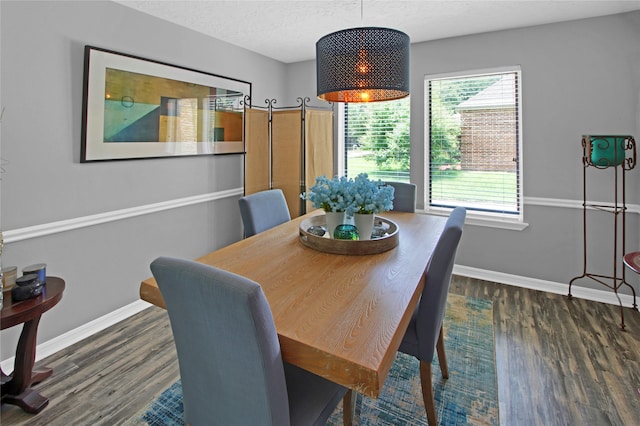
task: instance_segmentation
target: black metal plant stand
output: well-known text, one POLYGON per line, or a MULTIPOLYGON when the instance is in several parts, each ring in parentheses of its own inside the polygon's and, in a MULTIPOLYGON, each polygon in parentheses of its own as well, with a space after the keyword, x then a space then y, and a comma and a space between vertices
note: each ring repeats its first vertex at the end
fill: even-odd
POLYGON ((625 329, 623 304, 617 291, 624 285, 628 286, 631 290, 633 297, 633 309, 637 311, 636 294, 635 289, 626 280, 625 269, 620 262, 625 252, 625 214, 627 209, 625 195, 625 174, 634 168, 636 163, 636 142, 632 136, 624 135, 584 135, 582 139, 583 155, 582 159, 583 165, 583 239, 584 243, 583 268, 583 274, 573 278, 569 284, 568 299, 572 298, 571 290, 573 282, 579 279, 588 278, 613 290, 619 302, 621 321, 620 325, 621 329, 625 329), (612 275, 605 275, 587 273, 587 212, 590 208, 611 213, 613 217, 613 252, 612 275), (614 176, 614 203, 600 204, 587 202, 587 170, 590 166, 596 169, 613 168, 614 176))

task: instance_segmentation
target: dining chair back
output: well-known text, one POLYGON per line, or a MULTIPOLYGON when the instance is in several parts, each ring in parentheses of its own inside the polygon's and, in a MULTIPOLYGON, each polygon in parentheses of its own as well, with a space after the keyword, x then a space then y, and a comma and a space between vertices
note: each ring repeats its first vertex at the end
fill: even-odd
POLYGON ((272 189, 245 196, 239 199, 239 206, 244 228, 244 234, 246 238, 256 234, 288 221, 291 219, 286 200, 281 189, 272 189))
POLYGON ((425 284, 421 298, 408 327, 399 349, 400 351, 416 357, 420 360, 421 381, 424 401, 428 422, 433 425, 437 424, 431 374, 431 365, 436 349, 442 374, 446 380, 449 376, 444 345, 442 326, 456 253, 462 234, 466 213, 466 208, 457 206, 451 213, 447 221, 425 272, 426 276, 425 284))
POLYGON ((416 209, 416 185, 412 183, 396 182, 389 181, 385 183, 390 186, 394 187, 393 211, 409 212, 413 213, 416 209))
POLYGON ((279 342, 270 308, 260 285, 244 277, 213 267, 191 261, 166 257, 160 257, 152 262, 151 269, 166 305, 177 351, 183 394, 184 422, 192 426, 217 424, 224 425, 255 425, 324 424, 342 398, 349 394, 345 404, 351 404, 351 392, 345 388, 294 366, 283 363, 279 342))

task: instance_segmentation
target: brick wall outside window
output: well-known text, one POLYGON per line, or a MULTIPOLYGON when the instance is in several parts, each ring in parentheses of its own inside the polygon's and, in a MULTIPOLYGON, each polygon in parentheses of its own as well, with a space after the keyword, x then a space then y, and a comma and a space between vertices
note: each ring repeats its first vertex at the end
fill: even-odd
POLYGON ((516 149, 516 135, 515 131, 516 115, 516 108, 503 108, 499 109, 488 109, 466 110, 460 112, 461 120, 460 152, 461 156, 461 169, 466 170, 485 170, 512 172, 516 172, 516 164, 514 160, 517 156, 516 149))

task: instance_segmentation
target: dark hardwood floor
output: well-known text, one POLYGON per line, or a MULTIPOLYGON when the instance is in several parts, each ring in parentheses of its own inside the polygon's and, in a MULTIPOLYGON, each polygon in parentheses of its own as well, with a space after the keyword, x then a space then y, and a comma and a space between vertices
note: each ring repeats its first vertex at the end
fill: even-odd
MULTIPOLYGON (((577 299, 462 277, 455 277, 450 292, 493 300, 500 416, 502 425, 640 425, 640 312, 625 309, 626 331, 619 330, 619 307, 577 299)), ((35 387, 50 399, 50 405, 36 416, 26 414, 16 407, 2 404, 1 425, 118 425, 126 423, 156 395, 179 378, 177 361, 168 319, 164 310, 153 307, 39 362, 55 369, 55 375, 35 387)))

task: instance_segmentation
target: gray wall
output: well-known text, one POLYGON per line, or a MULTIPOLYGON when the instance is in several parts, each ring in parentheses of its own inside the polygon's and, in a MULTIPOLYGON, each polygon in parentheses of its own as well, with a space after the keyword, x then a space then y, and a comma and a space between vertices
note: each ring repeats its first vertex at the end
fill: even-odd
MULTIPOLYGON (((240 155, 127 161, 79 164, 84 44, 88 44, 250 81, 256 104, 262 105, 265 98, 278 98, 278 106, 293 105, 299 95, 315 99, 315 71, 313 61, 286 65, 110 2, 11 2, 1 1, 0 102, 5 111, 1 127, 3 165, 0 222, 4 231, 8 231, 242 187, 242 159, 240 155)), ((525 196, 565 200, 581 200, 580 134, 592 132, 630 133, 640 138, 640 12, 624 15, 423 43, 412 46, 412 180, 423 186, 423 74, 520 64, 523 71, 524 114, 525 196)), ((194 258, 241 238, 236 196, 7 244, 2 257, 3 264, 23 266, 46 261, 49 274, 63 277, 68 285, 61 303, 44 316, 38 332, 41 343, 137 300, 140 281, 151 275, 147 264, 160 254, 194 258)), ((564 283, 581 271, 581 210, 572 208, 525 205, 525 219, 531 226, 522 232, 472 226, 467 226, 457 264, 564 283)), ((640 204, 640 168, 629 173, 627 203, 640 204)), ((19 329, 3 330, 1 360, 12 356, 19 329)), ((639 247, 638 214, 628 214, 629 246, 639 247)), ((606 172, 596 180, 593 199, 605 201, 610 179, 606 172)), ((597 268, 609 268, 609 247, 594 247, 597 268)), ((609 233, 602 229, 597 239, 605 241, 609 233)), ((608 224, 610 219, 603 215, 599 223, 608 224)))
MULTIPOLYGON (((581 134, 631 134, 640 139, 640 112, 638 103, 640 96, 640 13, 630 14, 453 39, 418 45, 413 51, 413 86, 422 85, 422 75, 450 71, 518 64, 522 66, 524 182, 524 196, 558 199, 582 199, 581 134)), ((524 231, 503 231, 480 227, 468 227, 458 262, 464 265, 564 283, 582 272, 582 210, 525 205, 525 221, 531 225, 524 231)), ((593 273, 610 274, 612 259, 610 239, 609 216, 594 214, 589 225, 598 225, 598 233, 591 234, 590 268, 593 273)), ((608 171, 591 176, 589 197, 594 201, 611 200, 611 175, 608 171)), ((628 174, 627 203, 640 203, 640 167, 628 174)), ((629 215, 629 247, 639 248, 638 214, 629 215)), ((423 140, 423 126, 415 120, 412 124, 412 136, 416 142, 423 140)), ((423 114, 422 95, 412 98, 412 114, 423 114)), ((422 176, 422 163, 413 162, 412 176, 422 176)), ((422 143, 415 143, 417 157, 422 158, 422 143)))
MULTIPOLYGON (((5 108, 2 124, 1 227, 7 231, 222 191, 243 188, 243 156, 234 155, 104 162, 80 164, 83 70, 83 48, 87 44, 252 82, 254 99, 285 98, 284 64, 141 13, 113 2, 2 2, 0 6, 1 24, 1 105, 5 108)), ((240 239, 242 227, 237 210, 237 196, 7 244, 2 255, 3 264, 21 267, 40 262, 48 263, 48 274, 64 277, 67 287, 60 304, 44 315, 39 328, 38 341, 43 342, 137 300, 140 281, 151 275, 148 265, 158 255, 167 255, 194 258, 240 239)), ((20 326, 2 332, 2 359, 13 356, 20 326)))
MULTIPOLYGON (((419 44, 412 50, 413 86, 419 95, 412 98, 412 117, 423 116, 423 75, 468 69, 487 68, 508 65, 520 65, 522 69, 523 116, 524 196, 571 200, 582 200, 581 134, 631 134, 640 140, 640 13, 629 14, 507 31, 419 44)), ((458 264, 563 283, 580 274, 582 269, 582 210, 525 205, 525 221, 531 225, 522 232, 480 227, 467 227, 458 264)), ((612 217, 595 213, 588 224, 599 227, 598 232, 591 234, 590 270, 594 273, 610 274, 612 259, 610 237, 612 217)), ((411 131, 416 162, 412 162, 412 177, 423 176, 423 124, 413 119, 411 131)), ((598 201, 611 200, 611 175, 608 171, 591 176, 589 198, 598 201)), ((640 204, 640 167, 628 174, 627 203, 640 204)), ((639 247, 638 214, 628 215, 629 247, 639 247)))
MULTIPOLYGON (((582 204, 581 134, 631 134, 640 142, 640 11, 620 15, 412 44, 411 54, 411 178, 419 187, 419 207, 424 206, 424 75, 518 65, 522 67, 524 180, 525 220, 530 226, 523 231, 503 230, 489 227, 467 226, 456 264, 560 283, 568 283, 570 279, 582 273, 582 209, 561 206, 582 204), (558 206, 539 206, 531 197, 549 199, 558 206)), ((589 273, 612 274, 612 215, 590 212, 589 257, 589 273)), ((637 250, 640 245, 638 205, 640 201, 640 166, 627 174, 627 203, 635 205, 635 212, 627 214, 627 248, 637 250)), ((288 68, 290 89, 310 97, 315 97, 315 61, 291 64, 288 68)), ((612 201, 612 172, 599 171, 589 175, 589 200, 612 201)), ((605 290, 606 288, 583 280, 575 284, 605 290)), ((636 276, 629 272, 628 278, 638 289, 636 276)))

